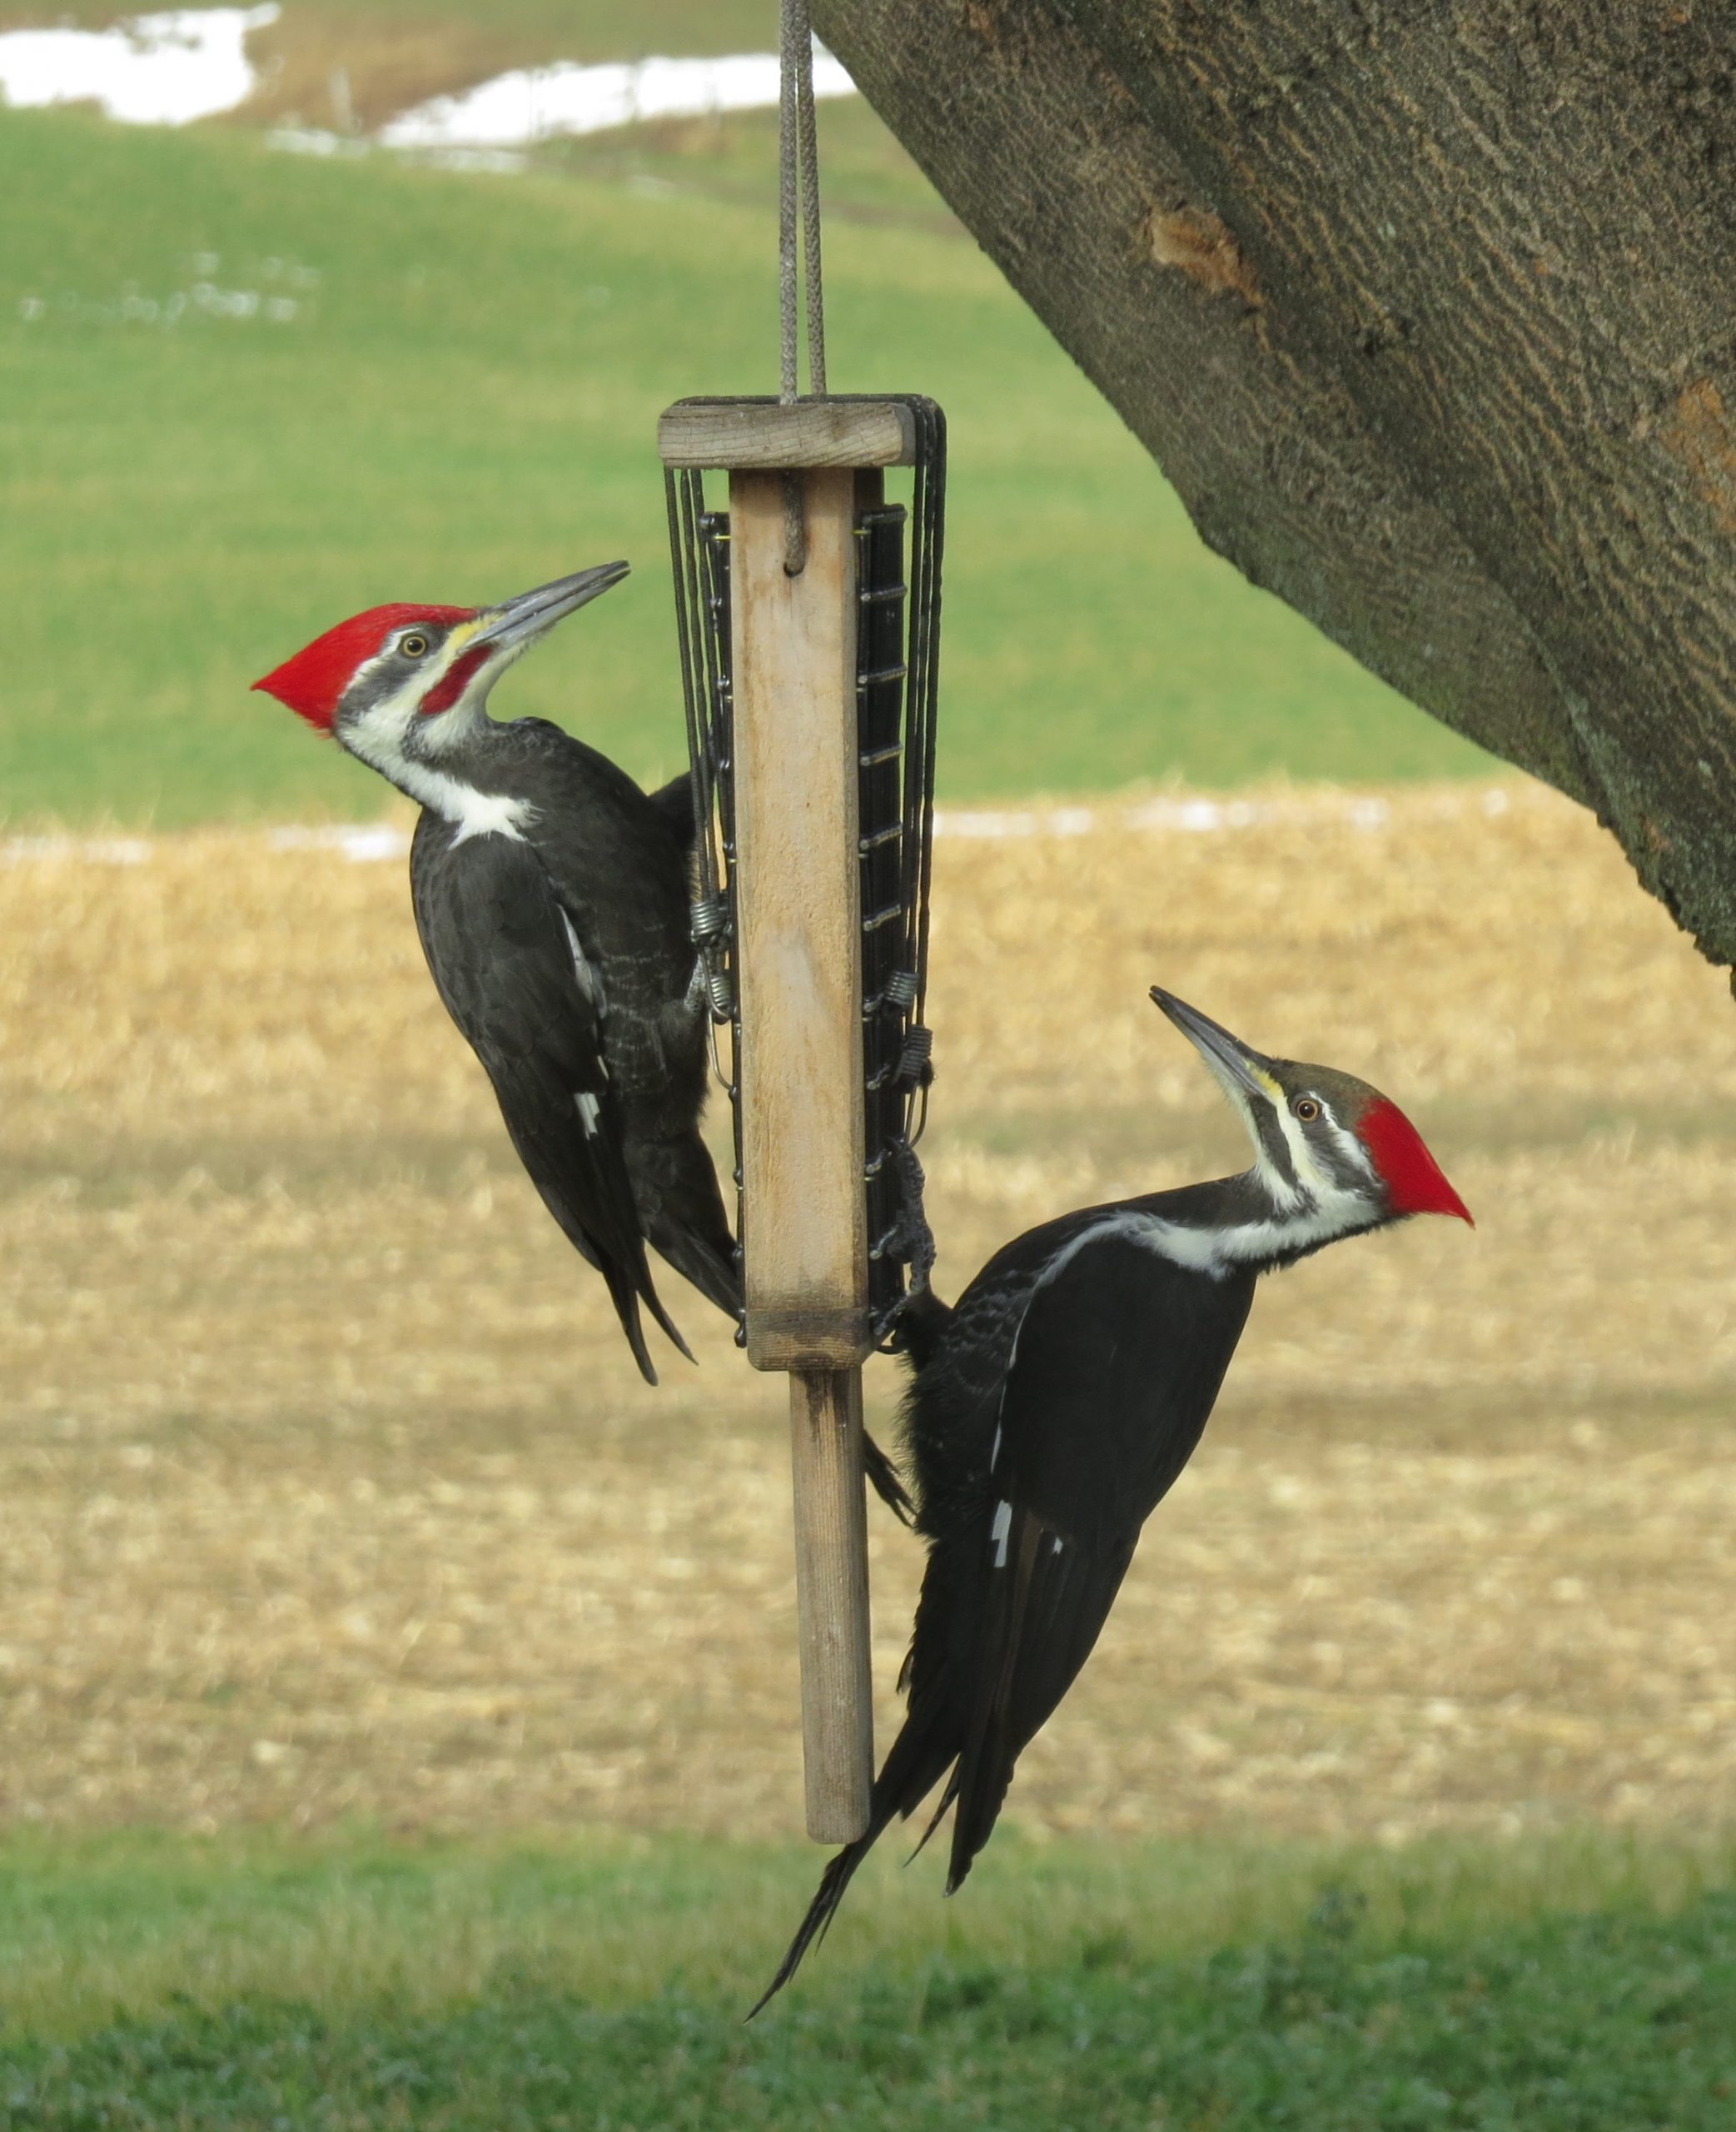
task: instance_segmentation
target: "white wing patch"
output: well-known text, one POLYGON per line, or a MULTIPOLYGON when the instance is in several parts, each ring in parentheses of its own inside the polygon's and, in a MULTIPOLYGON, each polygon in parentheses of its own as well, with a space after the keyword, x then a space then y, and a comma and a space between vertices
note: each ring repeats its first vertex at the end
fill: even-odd
POLYGON ((1012 1514, 1012 1505, 1010 1500, 1004 1499, 997 1503, 991 1532, 991 1540, 995 1550, 993 1566, 996 1569, 1005 1568, 1012 1514))
POLYGON ((600 1106, 594 1094, 582 1091, 575 1093, 575 1100, 582 1129, 587 1137, 596 1137, 600 1106))
POLYGON ((561 907, 560 914, 565 933, 579 988, 584 997, 601 1013, 604 1005, 599 974, 584 954, 573 924, 565 909, 561 907))

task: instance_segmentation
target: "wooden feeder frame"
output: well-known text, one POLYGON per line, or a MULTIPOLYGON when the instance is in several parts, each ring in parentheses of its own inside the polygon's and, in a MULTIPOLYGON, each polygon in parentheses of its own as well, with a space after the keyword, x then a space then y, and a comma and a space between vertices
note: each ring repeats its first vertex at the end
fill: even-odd
MULTIPOLYGON (((754 1367, 789 1374, 807 1825, 816 1841, 848 1843, 867 1826, 873 1770, 868 1590, 862 1444, 861 1367, 887 1323, 893 1238, 870 1236, 870 1181, 888 1150, 868 1151, 864 1033, 883 1006, 906 1041, 920 1022, 932 808, 933 706, 945 425, 932 401, 889 398, 680 401, 660 418, 658 446, 667 476, 703 859, 723 845, 727 894, 699 900, 695 917, 716 1019, 732 1022, 744 1298, 742 1342, 754 1367), (859 579, 864 516, 883 516, 884 470, 908 466, 929 481, 933 533, 918 544, 931 583, 910 589, 912 664, 863 673, 863 598, 904 596, 903 585, 876 592, 859 579), (863 887, 870 855, 858 812, 863 780, 880 760, 902 755, 903 832, 918 910, 900 909, 912 972, 896 1000, 863 1000, 864 928, 894 914, 864 912, 863 887), (682 549, 677 481, 720 468, 729 474, 726 640, 717 612, 708 655, 695 641, 706 598, 682 549), (892 705, 898 744, 863 754, 863 705, 875 684, 907 691, 892 705), (729 760, 704 764, 705 710, 695 695, 707 688, 727 705, 729 760), (713 823, 717 772, 725 782, 713 823)), ((913 1054, 873 1078, 907 1093, 926 1078, 926 1031, 913 1054)))

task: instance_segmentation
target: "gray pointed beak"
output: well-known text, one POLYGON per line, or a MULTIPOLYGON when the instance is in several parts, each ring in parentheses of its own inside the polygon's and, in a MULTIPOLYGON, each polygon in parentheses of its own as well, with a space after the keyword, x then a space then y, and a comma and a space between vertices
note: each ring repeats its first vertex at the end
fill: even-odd
POLYGON ((1272 1061, 1246 1046, 1215 1021, 1156 985, 1150 989, 1152 1000, 1216 1068, 1226 1085, 1271 1102, 1273 1095, 1270 1084, 1258 1076, 1272 1073, 1272 1061))
POLYGON ((629 565, 623 560, 593 567, 539 587, 506 601, 492 610, 467 649, 481 645, 517 646, 540 636, 561 620, 609 590, 629 574, 629 565))

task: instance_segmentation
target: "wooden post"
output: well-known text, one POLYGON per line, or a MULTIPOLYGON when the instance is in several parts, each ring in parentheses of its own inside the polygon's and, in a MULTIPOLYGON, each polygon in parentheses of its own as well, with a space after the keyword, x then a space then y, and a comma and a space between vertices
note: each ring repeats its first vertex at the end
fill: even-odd
POLYGON ((848 470, 733 473, 730 486, 737 921, 748 1354, 758 1368, 789 1370, 808 1829, 818 1841, 848 1842, 866 1826, 872 1752, 865 1514, 861 1468, 859 1364, 868 1348, 858 895, 853 473, 848 470), (805 523, 806 565, 797 576, 786 573, 785 480, 798 482, 805 523))
POLYGON ((862 1461, 861 1370, 856 1365, 842 1371, 792 1371, 789 1388, 806 1814, 808 1832, 816 1841, 841 1845, 853 1841, 867 1828, 873 1774, 873 1738, 869 1597, 862 1461))
POLYGON ((818 1841, 848 1843, 866 1828, 873 1771, 868 1595, 862 1455, 860 1364, 870 1349, 863 1143, 862 950, 858 810, 856 471, 910 461, 915 441, 908 411, 895 403, 818 401, 794 404, 681 402, 659 424, 659 452, 668 466, 729 467, 736 934, 747 1352, 756 1367, 789 1372, 807 1826, 818 1841), (805 560, 795 575, 786 570, 786 492, 793 481, 801 499, 805 560))

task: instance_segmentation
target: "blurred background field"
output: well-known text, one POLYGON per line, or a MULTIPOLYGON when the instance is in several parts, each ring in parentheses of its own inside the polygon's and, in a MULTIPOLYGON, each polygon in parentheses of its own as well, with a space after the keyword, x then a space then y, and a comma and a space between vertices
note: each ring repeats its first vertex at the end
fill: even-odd
MULTIPOLYGON (((1045 818, 954 816, 938 849, 934 1020, 943 1037, 929 1173, 948 1291, 1002 1237, 1060 1206, 1210 1172, 1240 1158, 1220 1099, 1142 995, 1157 975, 1262 1043, 1347 1062, 1401 1093, 1478 1215, 1345 1248, 1268 1285, 1203 1449, 1161 1512, 1087 1675, 1022 1764, 1003 1841, 944 1910, 932 1866, 877 1857, 786 2017, 732 2040, 816 1865, 790 1838, 798 1797, 783 1404, 684 1298, 700 1363, 648 1392, 506 1151, 487 1089, 427 986, 396 859, 356 860, 336 840, 228 829, 139 843, 125 864, 54 846, 0 869, 10 1187, 0 1210, 4 1786, 24 2086, 50 2124, 68 2083, 147 2084, 159 2122, 276 2122, 316 2071, 368 2117, 402 2065, 411 2122, 489 2125, 485 2095, 525 2091, 525 2123, 582 2123, 611 2095, 629 2122, 732 2123, 758 2082, 790 2121, 818 2095, 948 2125, 1004 2093, 1017 2124, 1070 2125, 1092 2082, 1110 2122, 1265 2125, 1275 2093, 1316 2098, 1298 2124, 1719 2125, 1730 2076, 1728 1811, 1736 1746, 1730 1200, 1736 1178, 1725 994, 1581 814, 1522 785, 1470 784, 1355 795, 1256 790, 1228 826, 1147 802, 1045 818), (1425 2088, 1532 2098, 1525 2116, 1370 2115, 1410 2064, 1425 2088), (178 2117, 217 2069, 257 2100, 253 2117, 178 2117), (1598 2048, 1609 2114, 1574 2114, 1609 1994, 1626 2010, 1598 2048), (711 2100, 665 2120, 688 2066, 711 2100)), ((882 1737, 914 1583, 909 1542, 878 1515, 873 1536, 882 1737)), ((878 1365, 869 1406, 889 1432, 895 1371, 878 1365)))
MULTIPOLYGON (((776 368, 772 131, 759 118, 666 129, 647 167, 613 136, 550 152, 523 176, 485 176, 276 152, 237 127, 168 133, 47 112, 0 122, 0 190, 14 205, 0 265, 0 439, 9 492, 0 557, 11 595, 7 712, 0 732, 0 819, 158 822, 372 813, 378 791, 245 685, 333 620, 389 598, 481 602, 621 554, 637 574, 555 658, 528 665, 515 685, 520 710, 568 714, 582 684, 585 735, 642 775, 668 772, 680 746, 655 416, 684 393, 765 390, 776 368), (121 313, 197 287, 261 299, 251 317, 191 309, 173 328, 121 313)), ((1266 774, 1369 779, 1468 770, 1485 761, 1204 550, 1151 463, 855 106, 832 105, 826 125, 848 137, 827 260, 836 389, 928 389, 950 408, 953 442, 943 787, 953 797, 1102 789, 1173 777, 1218 785, 1266 774), (883 211, 863 221, 842 212, 853 189, 883 211)))
MULTIPOLYGON (((525 61, 764 45, 769 7, 380 1, 286 11, 251 106, 177 134, 0 111, 0 425, 9 640, 0 731, 0 2124, 59 2125, 893 2124, 901 2126, 1723 2128, 1736 2109, 1730 1804, 1736 1773, 1736 1250, 1729 998, 1584 815, 1491 767, 1203 551, 1155 469, 1012 297, 863 106, 823 109, 835 383, 934 391, 954 437, 933 999, 941 1074, 926 1148, 947 1293, 1009 1233, 1064 1206, 1211 1173, 1242 1158, 1211 1083, 1144 998, 1161 979, 1261 1044, 1365 1072, 1410 1109, 1479 1217, 1346 1247, 1269 1284, 1202 1451, 1161 1515, 1086 1677, 1021 1766, 1004 1833, 948 1906, 931 1862, 877 1858, 797 1995, 744 2037, 734 2025, 783 1945, 818 1863, 801 1845, 783 1410, 694 1300, 671 1298, 701 1360, 639 1387, 598 1297, 516 1171, 480 1072, 435 1002, 410 925, 401 833, 375 780, 245 685, 321 626, 380 598, 490 598, 620 552, 635 578, 513 675, 499 708, 556 716, 648 776, 679 760, 654 417, 682 392, 764 389, 774 356, 769 121, 684 121, 543 147, 515 174, 273 151, 262 127, 322 123, 340 60, 359 123, 525 61), (254 313, 142 311, 196 285, 260 299, 254 313)), ((882 1739, 916 1577, 911 1544, 877 1513, 873 1538, 882 1739)), ((890 1435, 896 1372, 877 1364, 869 1402, 890 1435)))
MULTIPOLYGON (((1106 807, 1092 835, 940 840, 933 1009, 941 1070, 927 1156, 943 1293, 953 1293, 1001 1239, 1057 1208, 1236 1167, 1244 1154, 1214 1085, 1144 998, 1157 977, 1266 1046, 1345 1062, 1402 1095, 1482 1225, 1425 1223, 1313 1259, 1267 1286, 1206 1444, 1169 1502, 1087 1676, 1022 1765, 1014 1814, 1058 1831, 1249 1827, 1331 1839, 1555 1827, 1579 1818, 1708 1826, 1724 1810, 1736 1753, 1730 1407, 1736 1387, 1731 1059, 1717 974, 1699 961, 1579 812, 1521 786, 1391 792, 1360 825, 1334 796, 1276 795, 1257 824, 1214 832, 1137 825, 1106 807)), ((788 1828, 795 1767, 786 1472, 778 1387, 741 1366, 723 1322, 672 1296, 703 1367, 669 1356, 660 1390, 641 1387, 607 1311, 516 1170, 479 1067, 445 1023, 420 961, 399 864, 242 830, 166 839, 124 867, 53 851, 0 869, 8 1157, 0 1362, 11 1393, 0 1514, 7 1576, 7 1811, 46 1823, 376 1820, 445 1830, 584 1819, 769 1836, 788 1828)), ((889 1691, 909 1617, 915 1551, 885 1518, 876 1524, 879 1676, 889 1691)), ((871 1371, 868 1400, 889 1434, 896 1368, 871 1371)))

